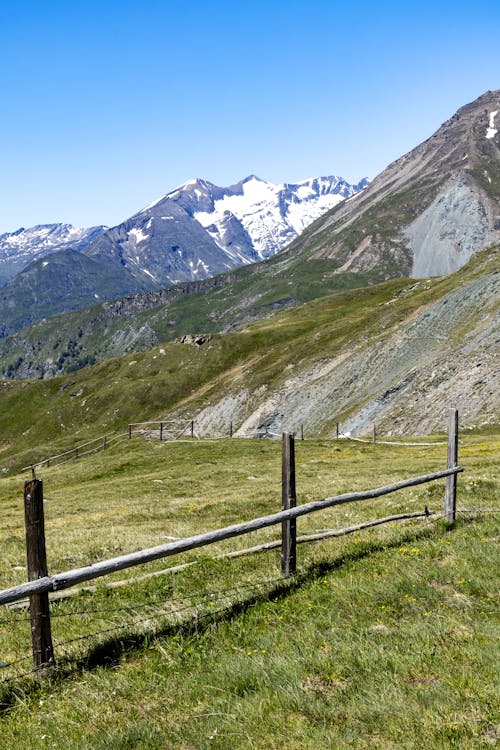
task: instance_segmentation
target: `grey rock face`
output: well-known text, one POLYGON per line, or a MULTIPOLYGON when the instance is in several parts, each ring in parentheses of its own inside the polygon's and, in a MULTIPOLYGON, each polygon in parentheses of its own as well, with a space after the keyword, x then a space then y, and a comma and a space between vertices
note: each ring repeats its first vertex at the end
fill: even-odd
POLYGON ((413 258, 412 276, 418 278, 443 275, 451 273, 463 266, 473 254, 493 241, 497 232, 489 225, 486 209, 480 192, 471 178, 465 172, 459 172, 448 180, 431 204, 404 230, 404 234, 409 243, 413 258))

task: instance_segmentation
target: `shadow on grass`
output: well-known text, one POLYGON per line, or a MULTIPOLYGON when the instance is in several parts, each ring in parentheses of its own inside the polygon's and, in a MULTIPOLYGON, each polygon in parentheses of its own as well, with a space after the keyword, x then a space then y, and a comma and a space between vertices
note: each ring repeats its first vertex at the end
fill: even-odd
POLYGON ((142 633, 127 633, 118 637, 111 637, 94 646, 82 657, 77 659, 70 656, 60 658, 56 666, 37 674, 31 673, 9 680, 3 690, 0 685, 0 714, 6 712, 18 703, 34 697, 68 678, 98 668, 113 668, 118 666, 125 655, 138 651, 158 638, 179 637, 188 637, 202 633, 215 624, 230 621, 240 616, 249 608, 263 602, 284 598, 297 591, 303 586, 348 564, 358 562, 379 552, 399 547, 403 544, 452 532, 454 528, 472 524, 478 519, 472 515, 457 519, 456 523, 449 525, 439 521, 420 529, 416 528, 410 529, 393 540, 383 542, 374 540, 364 542, 357 548, 330 561, 324 560, 311 564, 288 579, 283 578, 276 585, 255 593, 216 611, 209 611, 188 616, 182 621, 142 633))

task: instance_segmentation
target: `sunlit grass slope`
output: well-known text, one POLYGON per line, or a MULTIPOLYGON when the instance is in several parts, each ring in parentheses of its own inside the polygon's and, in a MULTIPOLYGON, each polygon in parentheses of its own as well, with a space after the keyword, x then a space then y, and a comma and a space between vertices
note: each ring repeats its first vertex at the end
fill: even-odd
MULTIPOLYGON (((435 519, 381 527, 334 540, 298 546, 298 576, 288 581, 281 580, 278 551, 235 559, 215 560, 216 555, 278 537, 280 529, 270 529, 115 575, 108 580, 135 578, 135 584, 109 589, 102 579, 96 590, 52 604, 53 635, 60 671, 36 684, 25 676, 1 687, 0 737, 7 748, 121 749, 284 748, 493 748, 498 738, 496 703, 498 676, 495 622, 498 526, 498 436, 464 435, 460 446, 459 509, 484 508, 482 513, 462 514, 452 529, 435 519), (140 576, 183 561, 197 563, 179 572, 140 580, 140 576)), ((280 442, 227 439, 214 442, 160 443, 137 438, 80 461, 43 470, 49 570, 54 572, 271 512, 280 508, 280 442)), ((444 467, 446 446, 402 447, 320 440, 296 443, 298 502, 382 485, 444 467)), ((444 487, 441 482, 410 489, 367 503, 346 505, 299 520, 299 532, 339 527, 406 510, 442 511, 444 487)), ((1 541, 0 588, 24 581, 22 476, 0 478, 1 541)), ((29 653, 29 627, 24 610, 0 612, 0 661, 8 663, 29 653)), ((29 669, 29 661, 0 669, 0 679, 29 669)))

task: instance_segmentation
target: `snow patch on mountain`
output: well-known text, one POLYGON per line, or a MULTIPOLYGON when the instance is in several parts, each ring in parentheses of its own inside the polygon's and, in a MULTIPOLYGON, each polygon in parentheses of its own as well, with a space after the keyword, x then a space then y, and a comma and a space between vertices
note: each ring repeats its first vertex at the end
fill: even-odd
POLYGON ((498 131, 494 126, 495 124, 495 118, 498 113, 498 109, 490 113, 489 120, 489 128, 488 126, 485 138, 491 139, 495 136, 498 131))
MULTIPOLYGON (((142 242, 147 241, 149 237, 149 235, 145 233, 139 228, 134 228, 129 231, 129 238, 131 235, 134 240, 135 238, 135 243, 138 244, 142 242)), ((151 225, 148 221, 149 227, 146 225, 147 229, 151 227, 151 225)))

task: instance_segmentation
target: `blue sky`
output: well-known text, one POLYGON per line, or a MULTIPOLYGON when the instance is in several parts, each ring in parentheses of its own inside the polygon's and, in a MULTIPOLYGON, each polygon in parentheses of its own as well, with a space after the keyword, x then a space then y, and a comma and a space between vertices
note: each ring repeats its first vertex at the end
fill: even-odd
POLYGON ((404 3, 324 0, 235 2, 95 0, 0 0, 0 233, 40 223, 63 221, 79 226, 114 225, 193 176, 226 186, 252 173, 275 182, 291 182, 319 175, 338 174, 353 182, 375 173, 429 136, 461 106, 490 89, 500 88, 500 3, 487 0, 404 3))

